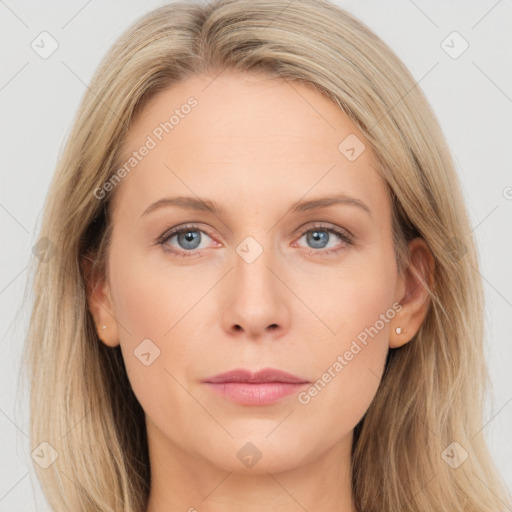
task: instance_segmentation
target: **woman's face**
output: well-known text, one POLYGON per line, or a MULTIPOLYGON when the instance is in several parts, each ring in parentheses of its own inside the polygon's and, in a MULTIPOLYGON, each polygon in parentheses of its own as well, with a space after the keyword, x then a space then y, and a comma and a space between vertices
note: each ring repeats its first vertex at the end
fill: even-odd
POLYGON ((375 169, 374 156, 366 139, 342 111, 310 86, 224 71, 219 77, 192 77, 159 94, 145 107, 130 131, 121 161, 127 171, 115 191, 112 242, 109 255, 107 292, 113 317, 106 330, 120 344, 131 384, 146 414, 150 444, 161 453, 187 453, 195 459, 231 471, 277 471, 300 466, 330 451, 337 456, 349 453, 353 429, 365 413, 378 388, 389 346, 389 335, 405 289, 396 267, 392 241, 391 206, 384 184, 375 169), (270 368, 296 375, 301 384, 278 384, 279 377, 271 377, 269 383, 205 383, 209 378, 238 368, 254 372, 270 368), (182 234, 168 234, 173 228, 185 228, 182 234))

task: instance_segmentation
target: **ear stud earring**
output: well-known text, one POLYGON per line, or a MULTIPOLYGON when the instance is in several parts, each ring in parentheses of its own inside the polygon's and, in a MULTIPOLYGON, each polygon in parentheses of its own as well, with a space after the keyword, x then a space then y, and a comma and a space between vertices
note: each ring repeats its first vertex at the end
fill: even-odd
POLYGON ((399 335, 405 332, 406 332, 406 330, 401 328, 402 327, 397 327, 395 330, 396 334, 399 335))
POLYGON ((104 330, 108 327, 106 325, 102 325, 101 328, 103 330, 104 330))

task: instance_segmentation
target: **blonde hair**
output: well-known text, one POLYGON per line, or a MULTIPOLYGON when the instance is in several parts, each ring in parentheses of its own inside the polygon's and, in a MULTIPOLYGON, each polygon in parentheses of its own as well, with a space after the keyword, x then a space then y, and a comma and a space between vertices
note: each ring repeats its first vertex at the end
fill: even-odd
POLYGON ((375 398, 354 432, 352 489, 358 511, 497 512, 510 499, 488 453, 482 430, 482 405, 489 382, 483 350, 483 298, 475 246, 454 165, 440 127, 419 86, 391 48, 351 14, 324 0, 215 0, 208 4, 177 2, 158 8, 141 18, 121 36, 103 60, 84 97, 48 193, 40 232, 54 252, 43 260, 33 260, 33 306, 25 348, 25 363, 31 387, 31 448, 46 440, 59 455, 49 468, 35 467, 47 500, 56 512, 137 512, 145 510, 149 493, 150 471, 143 410, 132 391, 119 347, 109 348, 99 341, 87 304, 87 280, 82 261, 87 257, 94 262, 92 276, 105 276, 111 228, 111 202, 117 189, 100 202, 94 194, 118 169, 120 148, 136 115, 156 93, 190 76, 232 70, 310 84, 333 101, 368 139, 393 202, 393 232, 398 268, 404 273, 408 264, 407 242, 418 235, 426 241, 435 259, 434 284, 429 292, 432 302, 424 323, 412 341, 389 352, 385 372, 375 398), (446 448, 450 456, 468 453, 468 458, 456 469, 446 462, 446 448))

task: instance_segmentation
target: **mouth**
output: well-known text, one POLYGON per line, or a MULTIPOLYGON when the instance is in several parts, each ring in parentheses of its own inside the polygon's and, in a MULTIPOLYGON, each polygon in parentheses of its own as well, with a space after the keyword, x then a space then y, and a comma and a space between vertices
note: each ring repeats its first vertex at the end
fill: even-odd
POLYGON ((255 373, 248 370, 238 369, 223 373, 203 380, 202 382, 215 392, 232 401, 242 405, 269 405, 285 397, 298 392, 304 387, 311 383, 308 380, 277 369, 268 368, 255 373))

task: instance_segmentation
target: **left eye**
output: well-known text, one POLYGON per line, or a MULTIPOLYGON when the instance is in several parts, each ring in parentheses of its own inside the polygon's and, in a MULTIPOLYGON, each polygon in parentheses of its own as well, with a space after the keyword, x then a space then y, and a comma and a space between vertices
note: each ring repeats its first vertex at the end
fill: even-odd
POLYGON ((324 253, 329 253, 337 250, 335 245, 328 245, 333 239, 332 235, 335 235, 335 238, 341 239, 345 245, 350 245, 352 241, 350 236, 342 231, 337 229, 320 226, 308 229, 303 232, 299 240, 305 237, 310 249, 314 252, 318 251, 324 253), (321 250, 323 249, 329 249, 327 250, 321 250))
POLYGON ((180 249, 189 252, 194 251, 199 248, 204 234, 207 238, 211 237, 203 231, 196 228, 180 228, 164 235, 160 242, 166 249, 172 252, 180 252, 180 249), (169 242, 175 238, 178 244, 178 249, 172 246, 169 242))

